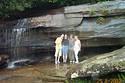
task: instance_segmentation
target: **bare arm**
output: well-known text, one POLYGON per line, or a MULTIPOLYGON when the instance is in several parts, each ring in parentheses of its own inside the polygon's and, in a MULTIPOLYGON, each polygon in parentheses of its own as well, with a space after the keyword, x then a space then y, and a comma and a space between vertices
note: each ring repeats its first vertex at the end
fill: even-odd
POLYGON ((55 45, 57 43, 58 37, 55 41, 55 45))
POLYGON ((79 39, 79 45, 81 51, 81 41, 79 39))

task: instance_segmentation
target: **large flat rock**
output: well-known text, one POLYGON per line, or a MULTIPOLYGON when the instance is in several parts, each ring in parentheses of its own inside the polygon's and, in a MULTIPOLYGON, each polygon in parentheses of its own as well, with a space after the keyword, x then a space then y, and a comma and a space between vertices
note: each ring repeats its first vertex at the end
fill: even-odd
POLYGON ((125 1, 109 1, 105 2, 100 2, 96 4, 90 5, 91 4, 83 5, 73 6, 65 7, 65 12, 64 13, 68 15, 70 17, 75 17, 73 16, 77 17, 77 16, 80 17, 89 17, 104 16, 119 15, 120 15, 125 13, 125 4, 124 6, 125 2, 125 1), (76 16, 75 15, 76 13, 76 16), (77 15, 78 14, 80 15, 77 15))
POLYGON ((80 77, 93 76, 91 77, 97 76, 97 77, 101 75, 106 74, 110 72, 119 71, 124 71, 125 69, 125 47, 122 48, 118 50, 116 50, 112 52, 100 55, 95 56, 89 59, 87 59, 81 62, 77 65, 71 68, 67 74, 68 78, 75 78, 80 77))

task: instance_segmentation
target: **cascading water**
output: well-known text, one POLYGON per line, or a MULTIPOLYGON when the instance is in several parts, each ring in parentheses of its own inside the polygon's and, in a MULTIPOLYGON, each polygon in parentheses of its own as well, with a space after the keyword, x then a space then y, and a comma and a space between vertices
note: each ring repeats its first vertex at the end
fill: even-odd
POLYGON ((22 19, 24 20, 20 19, 22 20, 18 20, 18 22, 14 27, 12 31, 11 38, 11 49, 12 47, 11 53, 11 57, 10 61, 8 65, 8 68, 13 68, 15 63, 17 62, 26 61, 29 59, 22 60, 22 56, 20 56, 20 52, 19 48, 21 47, 20 43, 21 45, 22 34, 26 31, 26 27, 24 27, 27 22, 27 19, 22 19))
POLYGON ((29 20, 27 19, 20 19, 22 20, 18 20, 18 22, 13 28, 11 31, 11 37, 10 35, 11 39, 10 37, 11 42, 8 44, 10 45, 9 49, 10 49, 9 51, 11 55, 9 65, 8 63, 8 68, 14 68, 16 64, 18 64, 22 66, 24 64, 25 66, 25 63, 30 64, 35 63, 40 61, 38 60, 42 60, 44 61, 50 59, 51 61, 50 53, 49 55, 48 49, 50 49, 50 46, 53 46, 53 39, 52 39, 48 37, 47 38, 48 34, 44 33, 44 28, 29 28, 30 25, 28 23, 29 20))
POLYGON ((15 37, 16 35, 14 43, 15 44, 13 50, 14 56, 16 56, 16 58, 20 58, 18 55, 18 47, 20 47, 21 37, 22 39, 22 34, 25 30, 25 28, 19 28, 21 29, 16 28, 18 29, 13 29, 13 33, 16 33, 15 37))

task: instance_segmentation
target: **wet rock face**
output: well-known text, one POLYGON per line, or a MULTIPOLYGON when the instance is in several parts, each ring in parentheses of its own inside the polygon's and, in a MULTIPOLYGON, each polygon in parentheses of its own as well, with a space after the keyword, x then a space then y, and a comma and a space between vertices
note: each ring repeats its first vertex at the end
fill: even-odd
POLYGON ((5 54, 1 54, 0 57, 0 68, 4 68, 7 67, 8 62, 9 60, 9 56, 5 54))
POLYGON ((97 77, 101 75, 106 74, 110 72, 120 71, 124 71, 125 61, 125 54, 124 56, 125 52, 125 47, 124 47, 120 49, 112 52, 96 56, 93 57, 89 59, 83 61, 79 64, 70 69, 68 73, 67 72, 67 77, 70 78, 84 77, 89 76, 93 76, 91 77, 97 76, 97 77))
POLYGON ((5 22, 0 24, 1 29, 0 38, 1 38, 0 43, 1 41, 0 46, 3 47, 10 47, 29 46, 40 46, 44 48, 53 47, 54 47, 54 41, 56 38, 58 36, 63 33, 74 34, 78 35, 84 47, 85 46, 95 46, 114 45, 124 45, 125 43, 125 38, 124 40, 125 34, 125 17, 123 16, 122 16, 125 12, 125 5, 124 7, 125 1, 109 1, 107 2, 99 3, 92 5, 85 5, 73 6, 65 7, 61 9, 58 9, 52 10, 45 14, 37 17, 33 17, 21 19, 9 22, 5 22), (106 16, 104 17, 99 17, 101 16, 106 16), (118 16, 121 15, 120 17, 118 16))
MULTIPOLYGON (((55 54, 53 53, 47 54, 49 50, 50 51, 54 51, 54 43, 55 39, 63 33, 78 35, 78 36, 81 41, 83 48, 85 47, 110 46, 124 45, 125 43, 125 15, 124 17, 125 9, 125 1, 109 1, 107 2, 99 3, 91 5, 83 5, 64 7, 64 8, 52 10, 43 15, 34 17, 25 18, 12 21, 2 22, 0 22, 0 45, 1 49, 5 48, 5 53, 9 53, 12 57, 12 61, 17 60, 30 58, 32 60, 36 56, 41 58, 42 55, 43 62, 45 59, 46 61, 51 60, 54 58, 52 57, 47 57, 55 54), (47 56, 46 55, 48 56, 44 58, 43 56, 47 56)), ((97 68, 100 68, 104 64, 100 64, 102 65, 97 68)), ((95 68, 96 65, 97 67, 97 64, 92 67, 95 68)), ((106 61, 111 59, 104 59, 106 61)), ((93 69, 95 73, 95 71, 99 70, 93 69)), ((91 74, 90 70, 87 71, 91 74)), ((35 60, 39 60, 37 59, 39 58, 35 59, 35 60)), ((106 65, 106 67, 110 67, 108 66, 106 65)), ((81 68, 82 67, 78 68, 81 69, 81 68)), ((1 50, 0 51, 3 53, 1 50)), ((80 75, 82 74, 81 72, 80 75)))
POLYGON ((115 38, 120 38, 125 37, 124 31, 125 27, 124 29, 125 23, 124 24, 125 20, 125 17, 123 16, 119 17, 118 16, 114 17, 101 17, 89 19, 87 18, 83 19, 83 24, 82 22, 81 26, 78 27, 77 30, 85 32, 93 32, 93 34, 91 34, 87 37, 100 37, 115 38))

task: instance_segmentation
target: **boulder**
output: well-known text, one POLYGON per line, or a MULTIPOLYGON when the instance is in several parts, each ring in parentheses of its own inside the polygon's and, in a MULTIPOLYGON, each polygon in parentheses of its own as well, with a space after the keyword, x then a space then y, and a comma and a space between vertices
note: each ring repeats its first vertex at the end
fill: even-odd
POLYGON ((5 54, 1 54, 0 57, 0 68, 4 68, 7 67, 9 59, 9 56, 5 54))
POLYGON ((97 77, 101 75, 108 74, 108 73, 118 71, 123 72, 125 69, 125 47, 122 48, 117 50, 116 50, 112 52, 100 55, 95 56, 93 57, 80 62, 80 63, 71 68, 67 74, 67 77, 70 78, 85 77, 89 76, 93 77, 97 77))

